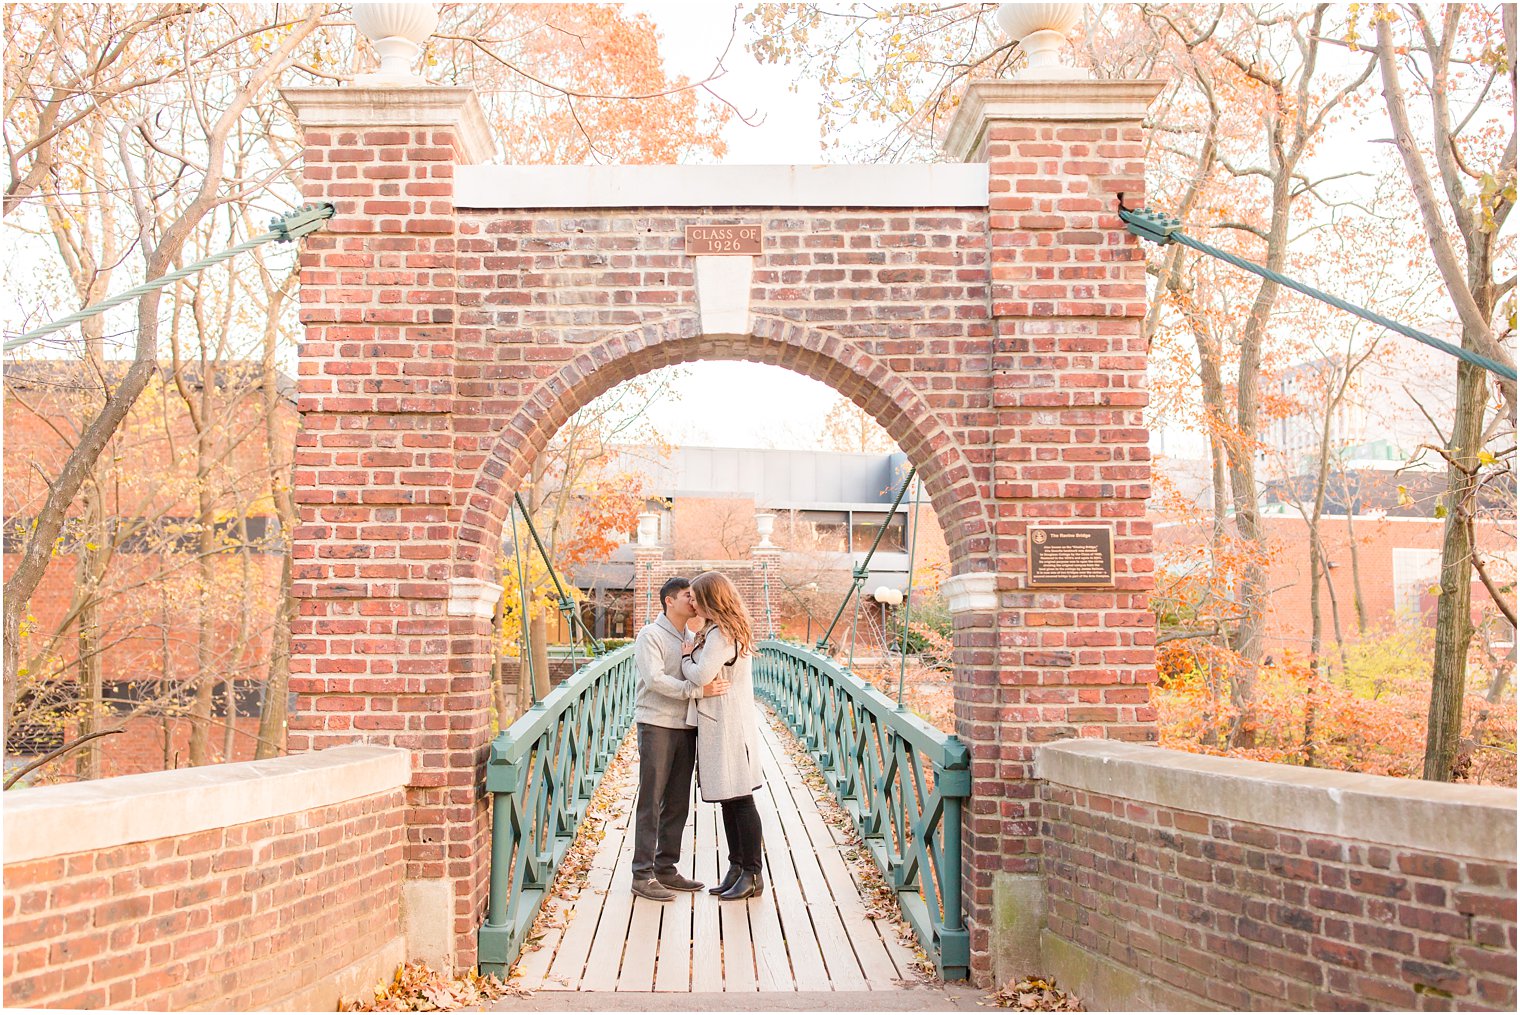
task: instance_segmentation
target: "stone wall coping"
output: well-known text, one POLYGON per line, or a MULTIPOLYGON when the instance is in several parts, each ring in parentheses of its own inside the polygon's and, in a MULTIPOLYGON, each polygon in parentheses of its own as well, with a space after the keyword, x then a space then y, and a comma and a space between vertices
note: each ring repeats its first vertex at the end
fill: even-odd
POLYGON ((297 813, 405 787, 411 776, 411 751, 402 748, 357 744, 272 759, 114 777, 64 785, 35 787, 4 792, 4 864, 179 836, 297 813))
POLYGON ((1509 788, 1439 783, 1194 754, 1151 746, 1100 739, 1080 739, 1045 745, 1036 753, 1036 777, 1054 784, 1122 799, 1281 829, 1510 864, 1516 861, 1516 793, 1509 788))
POLYGON ((297 122, 304 128, 359 129, 379 127, 450 127, 455 129, 458 162, 467 165, 483 162, 495 154, 496 142, 476 92, 469 87, 411 86, 290 87, 279 92, 295 113, 297 122))
POLYGON ((1167 83, 1162 80, 1096 79, 1088 80, 1038 79, 973 81, 955 113, 945 136, 943 149, 952 158, 970 163, 980 151, 988 122, 998 120, 1075 124, 1099 122, 1142 122, 1149 105, 1167 83))
POLYGON ((455 207, 482 209, 635 208, 914 208, 987 207, 989 177, 983 164, 926 163, 861 165, 708 165, 554 166, 548 165, 460 167, 455 176, 455 207))

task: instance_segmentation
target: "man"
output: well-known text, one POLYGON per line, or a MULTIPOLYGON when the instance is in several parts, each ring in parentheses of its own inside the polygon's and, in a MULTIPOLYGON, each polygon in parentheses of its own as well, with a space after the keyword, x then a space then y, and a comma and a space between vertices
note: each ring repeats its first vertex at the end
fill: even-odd
MULTIPOLYGON (((687 623, 695 617, 695 603, 688 580, 676 576, 660 587, 661 614, 639 631, 635 644, 636 676, 635 716, 640 763, 635 822, 632 890, 635 895, 663 903, 676 897, 676 891, 696 892, 705 885, 680 875, 675 869, 681 853, 681 839, 689 811, 696 752, 696 728, 687 721, 689 700, 702 697, 705 691, 681 678, 681 664, 687 623)), ((722 694, 727 688, 709 684, 705 694, 722 694)))

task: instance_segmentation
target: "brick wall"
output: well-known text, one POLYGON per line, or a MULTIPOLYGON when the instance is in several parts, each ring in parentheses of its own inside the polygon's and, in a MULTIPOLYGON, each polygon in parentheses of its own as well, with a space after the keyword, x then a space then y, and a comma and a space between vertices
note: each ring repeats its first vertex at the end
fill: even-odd
MULTIPOLYGON (((713 570, 724 574, 735 584, 757 628, 758 635, 764 637, 765 600, 762 567, 774 567, 779 551, 760 551, 752 560, 685 560, 665 559, 654 555, 640 556, 636 561, 633 631, 637 631, 662 611, 658 590, 672 577, 682 577, 689 580, 706 571, 713 570)), ((771 591, 773 601, 778 594, 773 577, 771 591)))
POLYGON ((1192 755, 1129 745, 1084 741, 1048 747, 1040 752, 1044 878, 1048 895, 1042 966, 1095 1008, 1315 1010, 1354 1008, 1514 1010, 1516 1001, 1516 811, 1513 790, 1456 786, 1192 755))
POLYGON ((356 996, 405 960, 400 911, 405 781, 410 767, 406 752, 357 746, 311 756, 23 790, 6 793, 3 972, 5 1007, 269 1010, 333 1010, 341 993, 356 996))
MULTIPOLYGON (((1351 562, 1351 538, 1344 516, 1329 516, 1321 521, 1321 538, 1332 566, 1327 576, 1339 613, 1342 632, 1349 638, 1356 636, 1357 622, 1354 594, 1359 587, 1370 624, 1379 628, 1401 621, 1396 601, 1394 555, 1395 549, 1418 549, 1439 555, 1446 522, 1437 518, 1356 516, 1353 520, 1357 558, 1355 573, 1351 562)), ((1303 656, 1308 651, 1312 626, 1310 607, 1308 523, 1296 516, 1263 517, 1269 549, 1268 584, 1275 591, 1268 604, 1264 642, 1269 652, 1293 651, 1303 656)), ((1513 561, 1515 543, 1513 522, 1480 518, 1475 523, 1478 545, 1491 559, 1513 561)), ((1197 545, 1197 532, 1189 525, 1163 522, 1157 525, 1155 540, 1158 553, 1190 550, 1197 545)), ((1496 614, 1489 594, 1475 575, 1471 584, 1475 623, 1485 614, 1496 614)), ((1421 598, 1422 622, 1434 625, 1434 598, 1424 594, 1421 598)), ((1332 630, 1331 597, 1325 595, 1321 606, 1327 633, 1332 630)), ((1437 583, 1438 567, 1424 584, 1437 583)))

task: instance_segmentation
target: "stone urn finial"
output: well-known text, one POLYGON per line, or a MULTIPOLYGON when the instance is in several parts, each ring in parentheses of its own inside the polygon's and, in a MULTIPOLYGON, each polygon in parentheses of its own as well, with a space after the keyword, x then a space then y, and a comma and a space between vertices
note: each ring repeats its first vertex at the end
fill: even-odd
POLYGON ((1017 76, 1028 79, 1084 79, 1090 76, 1081 69, 1060 64, 1059 54, 1066 41, 1066 34, 1078 23, 1083 5, 1079 3, 1002 3, 995 14, 998 24, 1009 37, 1017 41, 1028 57, 1027 67, 1017 76))
POLYGON ((660 514, 656 512, 642 512, 637 517, 637 545, 643 547, 652 547, 658 545, 659 538, 660 514))
POLYGON ((423 42, 436 30, 438 16, 433 3, 356 3, 352 7, 353 22, 367 38, 381 57, 379 72, 358 76, 356 83, 372 85, 420 85, 425 81, 411 70, 421 51, 423 42))
POLYGON ((768 512, 760 512, 755 515, 758 534, 760 538, 758 546, 768 548, 775 545, 771 540, 776 520, 776 515, 768 512))

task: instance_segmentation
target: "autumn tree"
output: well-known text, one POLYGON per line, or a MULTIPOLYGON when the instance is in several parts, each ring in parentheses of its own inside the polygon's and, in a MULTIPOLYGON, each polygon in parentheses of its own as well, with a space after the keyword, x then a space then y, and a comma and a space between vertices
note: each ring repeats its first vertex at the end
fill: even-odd
POLYGON ((757 539, 754 501, 747 497, 686 497, 673 504, 671 553, 677 560, 733 560, 748 559, 757 539))
MULTIPOLYGON (((1515 85, 1516 17, 1513 4, 1494 8, 1455 4, 1428 8, 1421 5, 1381 6, 1372 16, 1383 95, 1397 150, 1434 260, 1460 326, 1462 347, 1514 370, 1511 342, 1515 319, 1514 239, 1501 236, 1516 195, 1515 85), (1502 110, 1484 104, 1494 88, 1506 100, 1502 110), (1411 108, 1411 88, 1424 107, 1417 115, 1411 108)), ((1448 492, 1440 510, 1446 517, 1424 768, 1425 779, 1451 780, 1458 753, 1469 648, 1472 639, 1471 582, 1474 569, 1512 626, 1515 621, 1513 586, 1505 590, 1488 575, 1473 535, 1480 488, 1501 474, 1512 474, 1516 412, 1516 386, 1465 360, 1455 367, 1457 398, 1451 432, 1436 450, 1447 462, 1448 492), (1489 447, 1502 434, 1497 455, 1489 447)))
MULTIPOLYGON (((375 55, 354 31, 341 5, 153 5, 10 4, 6 6, 5 116, 9 176, 5 195, 6 229, 28 236, 38 263, 61 261, 69 286, 37 285, 23 264, 10 281, 22 298, 28 327, 261 232, 271 212, 297 203, 298 133, 274 86, 293 83, 341 83, 374 67, 375 55)), ((694 81, 667 75, 659 59, 657 34, 648 18, 603 5, 445 5, 425 58, 429 80, 476 86, 509 159, 524 161, 673 161, 722 151, 720 131, 731 111, 711 85, 722 73, 721 56, 708 77, 694 81)), ((214 352, 230 328, 239 354, 262 348, 262 368, 236 382, 265 396, 268 497, 258 503, 277 514, 283 544, 295 519, 289 495, 289 442, 276 439, 273 377, 291 361, 295 328, 289 259, 259 255, 230 272, 142 298, 133 306, 28 349, 82 361, 132 357, 125 372, 99 371, 95 407, 80 403, 79 438, 48 480, 32 524, 15 531, 19 548, 5 586, 4 666, 7 703, 19 700, 23 621, 62 531, 78 516, 102 524, 92 478, 103 450, 166 357, 161 331, 175 313, 188 346, 181 362, 216 371, 214 352), (181 302, 198 297, 205 311, 199 321, 181 302)), ((288 606, 275 617, 265 735, 283 734, 283 679, 288 667, 288 606)), ((100 562, 87 554, 77 564, 79 582, 99 584, 100 562)), ((211 425, 200 461, 215 457, 219 436, 211 425)), ((90 611, 77 629, 89 660, 90 611)), ((185 412, 199 412, 198 393, 186 387, 185 412)), ((87 662, 77 675, 93 681, 87 662)))
MULTIPOLYGON (((1400 218, 1384 190, 1370 194, 1379 162, 1374 156, 1353 164, 1323 149, 1329 131, 1343 122, 1362 122, 1390 63, 1357 44, 1368 9, 1210 5, 1114 5, 1088 13, 1072 58, 1101 77, 1150 77, 1169 81, 1149 116, 1148 201, 1182 220, 1186 232, 1278 272, 1317 278, 1326 289, 1360 294, 1386 312, 1430 303, 1371 289, 1360 284, 1364 273, 1330 239, 1400 218)), ((1293 336, 1328 319, 1269 279, 1256 278, 1179 245, 1148 250, 1155 294, 1143 325, 1153 353, 1153 421, 1165 413, 1187 418, 1208 439, 1211 483, 1201 588, 1190 578, 1171 638, 1225 637, 1236 743, 1249 742, 1267 601, 1266 568, 1271 553, 1260 518, 1269 424, 1299 409, 1267 395, 1267 383, 1304 351, 1293 336)), ((813 4, 769 5, 751 14, 752 49, 761 60, 799 64, 824 87, 823 128, 832 145, 876 159, 937 156, 936 136, 971 78, 1004 76, 1017 67, 1017 47, 996 33, 988 5, 839 10, 813 4)), ((1420 200, 1422 234, 1438 247, 1458 216, 1432 217, 1430 198, 1463 208, 1469 259, 1478 233, 1500 223, 1513 198, 1513 154, 1503 161, 1508 135, 1491 124, 1512 121, 1494 101, 1511 47, 1500 40, 1495 10, 1446 8, 1444 28, 1419 20, 1412 6, 1396 16, 1372 16, 1385 33, 1402 33, 1393 52, 1431 98, 1435 134, 1425 147, 1442 181, 1420 200), (1450 68, 1473 67, 1462 109, 1450 111, 1450 68)), ((1339 380, 1326 379, 1324 411, 1344 401, 1368 341, 1360 341, 1342 355, 1339 380)), ((1508 363, 1491 327, 1469 323, 1473 301, 1454 298, 1474 347, 1508 363)), ((1322 493, 1335 456, 1323 445, 1313 470, 1322 493)), ((1432 249, 1448 287, 1460 257, 1432 249)), ((1459 596, 1443 596, 1442 609, 1465 616, 1459 596)), ((1503 298, 1513 284, 1497 281, 1491 295, 1503 298)), ((1407 250, 1407 231, 1392 240, 1394 250, 1407 250)))
MULTIPOLYGON (((229 146, 251 104, 291 65, 295 53, 316 29, 321 16, 314 11, 272 24, 264 36, 235 36, 232 42, 195 29, 196 8, 180 5, 159 9, 145 20, 113 6, 29 7, 7 6, 6 117, 12 183, 5 198, 8 214, 44 187, 59 194, 71 189, 69 168, 87 166, 113 178, 105 199, 117 201, 124 235, 101 240, 121 250, 134 250, 142 278, 158 278, 183 260, 197 230, 218 210, 267 184, 269 171, 234 180, 229 173, 229 146), (175 97, 164 82, 177 76, 180 81, 215 79, 218 86, 191 99, 180 117, 161 115, 175 97), (90 146, 104 139, 111 158, 103 164, 90 146)), ((158 368, 161 292, 152 292, 137 300, 127 371, 101 386, 101 402, 53 477, 6 583, 3 616, 5 690, 8 703, 20 697, 20 626, 75 502, 110 439, 158 368)), ((62 231, 71 220, 54 213, 51 222, 62 231)))
POLYGON ((890 436, 871 415, 847 397, 839 395, 825 416, 821 443, 828 449, 841 452, 886 454, 898 451, 897 446, 890 436))
POLYGON ((558 594, 544 561, 545 556, 568 593, 573 597, 568 575, 584 563, 606 561, 636 527, 637 515, 647 507, 646 476, 640 465, 661 461, 670 451, 650 422, 648 412, 656 402, 673 397, 672 385, 680 372, 660 371, 623 383, 571 416, 536 459, 522 491, 522 501, 544 547, 540 554, 525 523, 513 542, 514 555, 501 561, 503 584, 521 593, 520 583, 527 581, 527 643, 511 624, 522 625, 521 607, 504 597, 501 651, 518 651, 521 672, 534 674, 540 694, 547 693, 549 621, 558 607, 558 594), (517 553, 533 555, 538 562, 520 570, 517 553))

